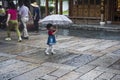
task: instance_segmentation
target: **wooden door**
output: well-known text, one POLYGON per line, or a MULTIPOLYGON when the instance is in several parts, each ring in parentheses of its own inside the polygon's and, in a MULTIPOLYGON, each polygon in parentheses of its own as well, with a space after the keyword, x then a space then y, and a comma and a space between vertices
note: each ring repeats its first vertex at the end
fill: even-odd
POLYGON ((120 0, 116 0, 114 4, 115 7, 114 8, 115 11, 114 16, 114 21, 119 22, 120 24, 120 0))
POLYGON ((73 2, 73 5, 71 10, 73 10, 71 12, 72 16, 81 17, 100 17, 100 13, 101 15, 100 10, 100 4, 101 0, 73 0, 78 2, 73 2))

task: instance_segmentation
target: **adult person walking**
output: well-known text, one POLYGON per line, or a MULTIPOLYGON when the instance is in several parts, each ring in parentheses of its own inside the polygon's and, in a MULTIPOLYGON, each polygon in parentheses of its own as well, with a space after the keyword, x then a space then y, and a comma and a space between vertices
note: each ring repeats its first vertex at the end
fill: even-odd
POLYGON ((29 20, 29 15, 31 18, 31 13, 28 7, 23 4, 23 2, 20 2, 19 5, 20 6, 19 11, 20 20, 22 24, 23 27, 22 36, 23 39, 29 39, 29 36, 27 28, 27 23, 29 20))
POLYGON ((37 32, 39 32, 39 23, 38 22, 41 17, 40 16, 40 8, 37 3, 38 2, 34 2, 30 5, 33 7, 33 17, 35 30, 37 32))
POLYGON ((5 10, 2 6, 1 4, 0 6, 0 28, 4 29, 5 25, 3 25, 5 21, 6 23, 5 19, 5 17, 6 13, 5 10))
POLYGON ((16 15, 18 15, 16 7, 14 3, 12 2, 10 2, 9 5, 9 9, 7 11, 7 19, 6 23, 7 27, 7 38, 4 39, 7 40, 11 40, 11 36, 10 33, 11 27, 13 30, 13 27, 16 31, 18 36, 18 41, 21 42, 22 41, 21 34, 18 27, 18 16, 16 15))

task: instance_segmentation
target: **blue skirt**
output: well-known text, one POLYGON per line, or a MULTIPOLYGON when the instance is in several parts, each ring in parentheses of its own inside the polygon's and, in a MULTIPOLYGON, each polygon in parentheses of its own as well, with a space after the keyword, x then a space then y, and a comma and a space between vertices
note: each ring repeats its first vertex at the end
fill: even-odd
POLYGON ((56 42, 55 35, 49 35, 48 38, 47 44, 50 45, 54 45, 56 42))

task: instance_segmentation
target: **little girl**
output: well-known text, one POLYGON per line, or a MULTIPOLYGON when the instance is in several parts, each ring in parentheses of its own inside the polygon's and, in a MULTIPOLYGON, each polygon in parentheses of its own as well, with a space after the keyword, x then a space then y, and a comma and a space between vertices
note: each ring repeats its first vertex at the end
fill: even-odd
POLYGON ((49 54, 50 51, 52 55, 53 54, 55 53, 54 48, 54 44, 55 46, 56 40, 55 35, 57 31, 56 28, 57 27, 51 24, 47 24, 47 27, 46 25, 48 32, 48 37, 47 44, 48 46, 45 51, 46 54, 49 54))

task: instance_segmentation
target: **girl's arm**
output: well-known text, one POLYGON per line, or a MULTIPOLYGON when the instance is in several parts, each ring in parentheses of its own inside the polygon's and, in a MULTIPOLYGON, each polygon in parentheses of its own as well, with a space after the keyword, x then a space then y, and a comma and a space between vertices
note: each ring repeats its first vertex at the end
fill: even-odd
POLYGON ((7 21, 6 20, 6 24, 8 27, 8 23, 10 19, 10 16, 12 15, 8 14, 7 21))
POLYGON ((53 33, 53 35, 55 35, 57 31, 57 28, 53 33))

